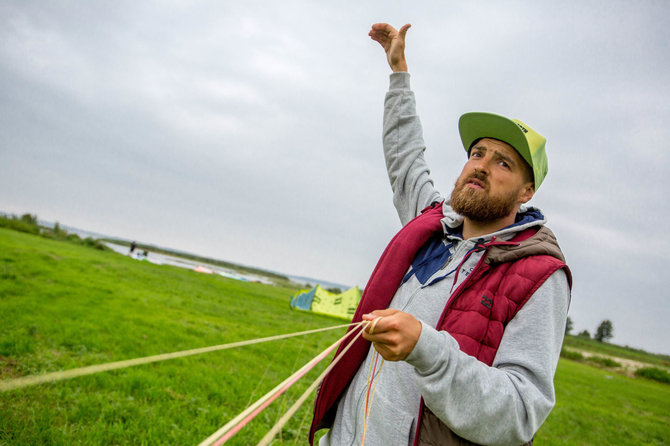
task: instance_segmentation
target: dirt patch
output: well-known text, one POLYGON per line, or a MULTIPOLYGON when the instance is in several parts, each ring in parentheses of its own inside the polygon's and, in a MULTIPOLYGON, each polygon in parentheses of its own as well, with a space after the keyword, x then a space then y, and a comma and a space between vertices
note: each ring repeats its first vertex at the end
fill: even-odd
POLYGON ((611 368, 631 377, 635 377, 635 371, 643 367, 651 367, 654 365, 629 359, 603 354, 590 352, 583 350, 566 347, 563 348, 566 350, 581 354, 585 358, 597 357, 610 359, 622 365, 621 366, 611 368))

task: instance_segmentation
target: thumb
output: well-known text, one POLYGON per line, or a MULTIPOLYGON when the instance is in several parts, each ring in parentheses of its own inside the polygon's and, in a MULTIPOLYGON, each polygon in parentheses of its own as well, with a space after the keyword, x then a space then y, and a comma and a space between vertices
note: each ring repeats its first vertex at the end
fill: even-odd
POLYGON ((399 36, 404 42, 406 34, 408 30, 411 26, 411 24, 406 24, 400 28, 399 32, 399 36))

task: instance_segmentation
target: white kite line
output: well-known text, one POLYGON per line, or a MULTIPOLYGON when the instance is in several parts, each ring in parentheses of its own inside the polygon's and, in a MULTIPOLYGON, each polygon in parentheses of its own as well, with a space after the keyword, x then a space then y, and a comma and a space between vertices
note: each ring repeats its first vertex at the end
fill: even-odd
POLYGON ((44 383, 58 381, 96 373, 156 362, 199 354, 239 347, 288 338, 342 328, 349 327, 349 324, 335 326, 268 337, 236 342, 182 351, 113 362, 89 366, 39 375, 32 375, 8 380, 0 381, 0 392, 3 392, 44 383))
POLYGON ((301 368, 263 396, 199 444, 198 446, 219 446, 223 444, 233 436, 290 387, 309 372, 312 368, 326 357, 347 338, 354 335, 340 354, 333 359, 331 363, 300 397, 294 404, 268 432, 258 445, 265 446, 269 444, 276 435, 294 414, 330 371, 351 347, 363 331, 355 333, 359 328, 369 325, 368 320, 352 324, 353 329, 349 331, 341 338, 316 356, 301 368))

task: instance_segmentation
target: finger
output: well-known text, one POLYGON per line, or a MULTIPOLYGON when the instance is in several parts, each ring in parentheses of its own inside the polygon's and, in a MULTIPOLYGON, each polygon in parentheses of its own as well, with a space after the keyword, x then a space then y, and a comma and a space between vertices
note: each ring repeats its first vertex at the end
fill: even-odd
POLYGON ((382 343, 374 342, 373 347, 385 360, 392 361, 397 361, 405 358, 401 355, 392 348, 382 343))
POLYGON ((374 332, 374 330, 377 324, 382 318, 383 317, 379 316, 371 322, 368 332, 371 336, 374 332))
POLYGON ((396 31, 394 27, 393 27, 387 23, 376 23, 371 26, 372 31, 381 32, 387 34, 388 34, 393 31, 396 31))
POLYGON ((381 344, 377 343, 373 343, 373 348, 386 360, 388 360, 389 352, 387 348, 381 344))
POLYGON ((382 36, 375 34, 370 34, 371 39, 379 43, 383 46, 388 43, 388 39, 386 36, 382 36))
POLYGON ((381 43, 390 41, 391 39, 388 33, 381 31, 376 31, 372 30, 369 32, 369 36, 374 40, 381 43))
POLYGON ((368 324, 364 328, 364 334, 372 335, 375 334, 379 335, 385 333, 388 329, 389 324, 387 324, 384 318, 392 316, 398 312, 398 310, 392 309, 387 309, 385 310, 376 310, 369 314, 363 315, 363 320, 368 321, 368 324))
POLYGON ((371 321, 375 319, 380 316, 384 317, 389 316, 398 312, 400 310, 392 309, 385 309, 383 310, 375 310, 370 313, 364 314, 362 315, 362 319, 365 320, 371 321))
POLYGON ((406 34, 408 30, 411 26, 411 24, 406 24, 400 28, 399 33, 400 38, 405 39, 406 34))
POLYGON ((369 36, 375 40, 381 43, 384 41, 388 41, 396 35, 397 35, 398 31, 387 23, 377 23, 372 26, 369 32, 369 36))
POLYGON ((372 343, 383 345, 392 345, 394 344, 389 338, 388 334, 379 331, 379 327, 376 327, 374 334, 371 334, 366 331, 362 331, 362 337, 366 340, 372 343))

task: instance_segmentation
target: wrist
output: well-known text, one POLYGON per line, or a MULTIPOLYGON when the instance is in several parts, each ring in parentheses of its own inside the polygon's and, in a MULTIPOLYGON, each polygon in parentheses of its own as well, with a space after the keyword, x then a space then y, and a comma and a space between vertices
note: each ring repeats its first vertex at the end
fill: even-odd
POLYGON ((395 63, 391 65, 391 68, 393 72, 407 72, 408 68, 407 64, 405 60, 403 60, 395 63))

